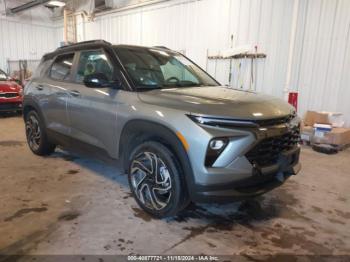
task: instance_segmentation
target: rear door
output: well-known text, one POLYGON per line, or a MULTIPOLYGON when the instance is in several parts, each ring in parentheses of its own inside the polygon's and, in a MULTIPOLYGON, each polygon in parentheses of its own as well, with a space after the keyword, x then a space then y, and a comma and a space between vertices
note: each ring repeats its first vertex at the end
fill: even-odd
POLYGON ((101 148, 110 153, 115 149, 116 140, 115 135, 117 116, 117 98, 119 90, 107 87, 103 88, 91 88, 84 85, 83 81, 85 76, 90 74, 101 73, 105 75, 111 82, 115 76, 114 67, 106 52, 102 49, 95 49, 93 50, 80 51, 77 58, 77 64, 73 79, 75 83, 70 86, 70 93, 67 106, 71 129, 71 137, 82 142, 101 148))

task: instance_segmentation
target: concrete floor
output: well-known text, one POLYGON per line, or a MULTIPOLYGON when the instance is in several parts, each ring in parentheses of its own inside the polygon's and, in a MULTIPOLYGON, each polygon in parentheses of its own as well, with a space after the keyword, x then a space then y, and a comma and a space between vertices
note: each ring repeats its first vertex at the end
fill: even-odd
POLYGON ((335 155, 325 155, 314 152, 309 148, 303 147, 301 158, 303 169, 299 175, 291 178, 285 185, 253 201, 224 205, 193 205, 176 218, 165 220, 155 220, 140 210, 130 195, 126 180, 115 167, 90 159, 74 156, 59 150, 54 155, 44 158, 33 155, 29 150, 25 141, 23 120, 18 116, 0 117, 0 254, 96 254, 100 255, 115 254, 217 254, 224 255, 239 254, 248 257, 252 255, 289 254, 350 254, 350 149, 335 155))

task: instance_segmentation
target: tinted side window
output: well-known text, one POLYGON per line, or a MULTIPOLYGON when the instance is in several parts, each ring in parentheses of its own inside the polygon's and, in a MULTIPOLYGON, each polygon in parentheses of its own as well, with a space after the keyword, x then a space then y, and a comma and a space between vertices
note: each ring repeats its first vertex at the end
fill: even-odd
POLYGON ((34 75, 33 73, 33 78, 38 78, 42 76, 46 75, 46 73, 50 68, 50 67, 52 64, 52 59, 47 59, 43 58, 38 66, 35 70, 34 75))
POLYGON ((0 80, 7 80, 7 76, 1 69, 0 72, 0 80))
POLYGON ((74 54, 64 54, 66 55, 62 55, 58 56, 52 66, 50 73, 50 77, 57 80, 67 80, 70 78, 72 66, 73 64, 74 54))
POLYGON ((105 53, 101 50, 95 50, 91 51, 82 51, 79 59, 77 73, 75 77, 75 81, 79 83, 82 83, 84 78, 85 77, 92 74, 104 74, 108 80, 112 80, 113 76, 113 68, 105 53))

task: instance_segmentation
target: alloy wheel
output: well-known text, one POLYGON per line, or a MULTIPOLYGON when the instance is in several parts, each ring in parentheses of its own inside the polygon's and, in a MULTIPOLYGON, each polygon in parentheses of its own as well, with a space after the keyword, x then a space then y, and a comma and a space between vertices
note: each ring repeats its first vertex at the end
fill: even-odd
POLYGON ((34 150, 38 150, 39 146, 40 146, 41 136, 41 130, 39 125, 39 121, 37 119, 34 115, 30 115, 27 120, 26 123, 26 132, 28 143, 31 149, 34 150))
POLYGON ((168 168, 164 161, 157 154, 150 152, 143 152, 138 154, 132 162, 130 172, 131 183, 134 193, 137 198, 146 208, 157 211, 161 210, 167 207, 171 199, 172 194, 171 193, 172 186, 170 173, 168 168))

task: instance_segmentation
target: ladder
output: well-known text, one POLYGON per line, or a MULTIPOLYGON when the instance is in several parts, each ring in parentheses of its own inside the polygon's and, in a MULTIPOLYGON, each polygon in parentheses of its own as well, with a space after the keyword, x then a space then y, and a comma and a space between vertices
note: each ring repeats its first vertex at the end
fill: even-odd
POLYGON ((67 10, 69 9, 64 9, 64 41, 66 44, 71 43, 76 43, 77 39, 76 34, 76 18, 73 11, 67 10))

